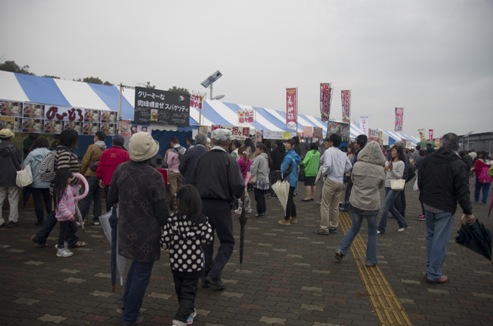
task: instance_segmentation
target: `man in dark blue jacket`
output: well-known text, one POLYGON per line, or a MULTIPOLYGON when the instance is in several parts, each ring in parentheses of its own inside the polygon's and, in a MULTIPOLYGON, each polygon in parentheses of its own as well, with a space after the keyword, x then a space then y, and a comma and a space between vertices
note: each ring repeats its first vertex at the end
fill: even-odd
POLYGON ((191 147, 185 153, 181 162, 180 161, 179 170, 182 175, 183 175, 183 179, 182 183, 183 185, 191 183, 192 176, 196 166, 198 158, 207 152, 208 150, 205 145, 207 140, 207 135, 200 133, 198 133, 195 138, 195 146, 191 147))
POLYGON ((446 255, 446 251, 458 202, 463 211, 465 222, 472 225, 475 221, 470 200, 468 177, 465 166, 456 151, 459 149, 459 137, 452 132, 444 135, 441 141, 441 146, 434 154, 426 156, 419 168, 418 184, 420 191, 419 197, 424 205, 427 231, 426 238, 426 280, 430 283, 446 283, 448 278, 441 270, 446 255))

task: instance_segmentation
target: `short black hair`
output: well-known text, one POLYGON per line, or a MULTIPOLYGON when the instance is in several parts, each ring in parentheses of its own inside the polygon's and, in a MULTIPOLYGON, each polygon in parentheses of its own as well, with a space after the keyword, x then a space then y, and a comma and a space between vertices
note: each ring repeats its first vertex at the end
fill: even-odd
POLYGON ((342 139, 340 135, 336 134, 332 134, 328 137, 328 141, 332 142, 334 147, 339 147, 339 146, 341 143, 342 139))
POLYGON ((361 134, 356 137, 356 143, 362 148, 367 145, 368 139, 368 138, 365 134, 361 134))
POLYGON ((97 131, 95 135, 99 140, 104 141, 104 140, 106 137, 106 136, 105 132, 101 131, 97 131))
POLYGON ((74 148, 76 144, 78 139, 78 134, 76 130, 72 129, 68 129, 61 132, 59 139, 59 143, 58 144, 62 146, 74 148))

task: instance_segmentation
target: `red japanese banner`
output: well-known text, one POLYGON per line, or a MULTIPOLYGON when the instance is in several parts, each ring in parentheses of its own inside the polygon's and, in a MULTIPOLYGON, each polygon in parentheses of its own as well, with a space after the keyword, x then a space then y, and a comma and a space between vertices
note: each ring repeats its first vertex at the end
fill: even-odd
POLYGON ((351 91, 349 90, 342 90, 341 93, 342 113, 342 118, 344 122, 349 123, 350 121, 350 109, 351 91))
POLYGON ((238 120, 239 124, 246 123, 253 123, 254 121, 254 110, 252 109, 246 109, 248 108, 243 109, 239 108, 237 112, 238 116, 238 120))
POLYGON ((200 110, 202 110, 204 97, 203 95, 190 95, 190 107, 192 107, 196 108, 200 110))
POLYGON ((288 129, 297 130, 297 88, 286 88, 286 125, 288 129))
POLYGON ((330 114, 331 98, 332 91, 331 84, 329 83, 321 83, 320 86, 320 106, 321 120, 324 121, 328 121, 329 119, 330 114))
POLYGON ((430 142, 431 141, 433 140, 434 129, 433 131, 433 129, 429 129, 428 132, 430 142))
POLYGON ((395 131, 402 131, 403 125, 403 116, 404 108, 400 107, 396 107, 395 110, 395 131))

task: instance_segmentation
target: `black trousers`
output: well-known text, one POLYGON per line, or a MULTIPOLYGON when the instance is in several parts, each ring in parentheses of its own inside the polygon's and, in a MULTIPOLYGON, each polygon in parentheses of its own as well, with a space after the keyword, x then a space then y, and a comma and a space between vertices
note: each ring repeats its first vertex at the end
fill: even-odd
POLYGON ((289 220, 290 217, 297 217, 296 211, 296 207, 294 201, 294 193, 296 188, 294 187, 290 187, 289 192, 288 199, 286 207, 285 218, 287 220, 289 220))
POLYGON ((256 210, 258 214, 265 214, 266 212, 266 202, 265 197, 264 195, 266 191, 261 189, 255 188, 254 187, 254 192, 256 203, 256 210))
POLYGON ((213 230, 219 239, 220 243, 215 257, 213 256, 214 250, 214 240, 203 246, 205 261, 205 272, 204 276, 209 276, 214 280, 220 280, 223 269, 233 253, 235 241, 233 235, 233 222, 231 214, 231 206, 229 202, 221 200, 204 199, 202 200, 203 208, 203 212, 208 218, 213 230))
POLYGON ((190 314, 194 311, 195 307, 195 300, 197 292, 198 284, 198 277, 183 277, 178 273, 172 272, 175 286, 175 290, 178 300, 179 304, 179 308, 175 315, 174 319, 179 321, 186 322, 190 314))
POLYGON ((404 217, 405 217, 406 204, 405 191, 399 191, 397 196, 395 199, 394 205, 397 211, 404 217))
POLYGON ((77 226, 75 221, 71 220, 66 220, 68 221, 60 221, 59 223, 60 227, 60 231, 57 244, 59 249, 61 249, 64 247, 64 243, 66 239, 69 239, 74 236, 76 231, 77 231, 77 226))

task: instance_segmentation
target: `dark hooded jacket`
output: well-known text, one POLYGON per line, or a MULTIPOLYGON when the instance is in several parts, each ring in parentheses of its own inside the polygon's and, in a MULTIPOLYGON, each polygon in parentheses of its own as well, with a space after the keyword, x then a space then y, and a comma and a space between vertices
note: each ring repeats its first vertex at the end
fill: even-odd
POLYGON ((16 186, 16 179, 17 171, 21 170, 21 151, 14 145, 8 141, 2 141, 0 144, 0 186, 7 187, 16 186))
POLYGON ((419 173, 418 184, 420 191, 420 200, 425 204, 448 213, 455 214, 457 207, 457 202, 462 208, 464 214, 468 215, 472 214, 472 208, 470 200, 470 196, 468 180, 468 174, 464 163, 454 151, 444 148, 440 148, 433 154, 426 156, 419 168, 419 173))

